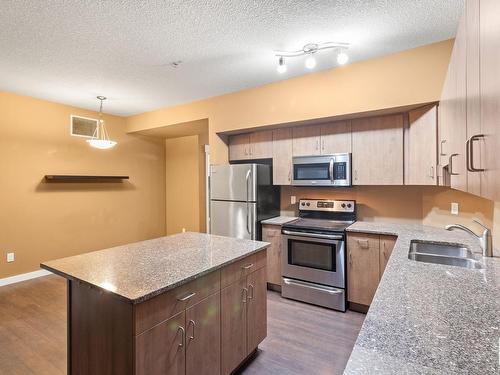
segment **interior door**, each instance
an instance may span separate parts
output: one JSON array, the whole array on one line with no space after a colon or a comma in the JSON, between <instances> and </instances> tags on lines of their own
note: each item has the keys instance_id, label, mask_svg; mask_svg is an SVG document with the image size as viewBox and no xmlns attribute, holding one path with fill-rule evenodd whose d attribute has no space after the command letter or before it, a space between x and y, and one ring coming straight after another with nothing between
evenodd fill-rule
<instances>
[{"instance_id":1,"label":"interior door","mask_svg":"<svg viewBox=\"0 0 500 375\"><path fill-rule=\"evenodd\" d=\"M220 293L216 293L187 309L186 314L186 375L220 375Z\"/></svg>"},{"instance_id":2,"label":"interior door","mask_svg":"<svg viewBox=\"0 0 500 375\"><path fill-rule=\"evenodd\" d=\"M137 375L149 375L153 374L176 375L185 375L185 312L183 311L166 321L143 333L136 337L135 341L136 351L136 358L135 363Z\"/></svg>"},{"instance_id":3,"label":"interior door","mask_svg":"<svg viewBox=\"0 0 500 375\"><path fill-rule=\"evenodd\" d=\"M210 203L210 233L212 234L237 238L246 239L255 239L257 234L257 204L255 203L238 202L230 201L220 201L212 200Z\"/></svg>"},{"instance_id":4,"label":"interior door","mask_svg":"<svg viewBox=\"0 0 500 375\"><path fill-rule=\"evenodd\" d=\"M256 164L242 164L238 165L229 165L211 166L210 183L210 196L212 200L247 201L256 201L257 190L256 188L257 168Z\"/></svg>"}]
</instances>

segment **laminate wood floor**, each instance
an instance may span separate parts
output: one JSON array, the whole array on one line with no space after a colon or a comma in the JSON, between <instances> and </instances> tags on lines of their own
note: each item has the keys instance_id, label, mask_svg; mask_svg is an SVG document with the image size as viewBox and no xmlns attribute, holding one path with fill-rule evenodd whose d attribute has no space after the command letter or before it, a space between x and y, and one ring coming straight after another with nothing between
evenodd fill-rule
<instances>
[{"instance_id":1,"label":"laminate wood floor","mask_svg":"<svg viewBox=\"0 0 500 375\"><path fill-rule=\"evenodd\" d=\"M364 319L364 315L353 312L342 313L281 298L278 293L269 291L268 296L268 336L261 345L257 356L239 373L246 375L296 375L331 375L342 373ZM56 276L48 276L16 284L0 287L0 375L23 375L27 374L48 375L66 374L66 284L64 279Z\"/></svg>"}]
</instances>

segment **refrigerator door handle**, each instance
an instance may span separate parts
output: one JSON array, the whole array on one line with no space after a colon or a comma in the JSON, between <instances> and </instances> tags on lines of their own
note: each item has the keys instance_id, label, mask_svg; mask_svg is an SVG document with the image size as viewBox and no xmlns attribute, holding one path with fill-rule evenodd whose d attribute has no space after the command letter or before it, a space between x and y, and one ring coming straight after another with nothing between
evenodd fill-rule
<instances>
[{"instance_id":1,"label":"refrigerator door handle","mask_svg":"<svg viewBox=\"0 0 500 375\"><path fill-rule=\"evenodd\" d=\"M251 173L251 169L250 171L249 169L246 175L246 206L247 210L246 217L246 226L247 232L251 235L252 235L250 227L250 213L249 194L250 192L249 185Z\"/></svg>"}]
</instances>

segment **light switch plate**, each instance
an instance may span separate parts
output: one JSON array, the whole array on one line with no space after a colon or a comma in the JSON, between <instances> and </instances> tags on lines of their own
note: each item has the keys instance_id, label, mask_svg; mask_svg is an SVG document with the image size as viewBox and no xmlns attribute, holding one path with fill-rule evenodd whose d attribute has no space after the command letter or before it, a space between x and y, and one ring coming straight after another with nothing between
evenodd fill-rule
<instances>
[{"instance_id":1,"label":"light switch plate","mask_svg":"<svg viewBox=\"0 0 500 375\"><path fill-rule=\"evenodd\" d=\"M291 196L291 200L290 203L292 204L296 204L296 196Z\"/></svg>"},{"instance_id":2,"label":"light switch plate","mask_svg":"<svg viewBox=\"0 0 500 375\"><path fill-rule=\"evenodd\" d=\"M14 262L15 258L14 253L7 253L7 262Z\"/></svg>"},{"instance_id":3,"label":"light switch plate","mask_svg":"<svg viewBox=\"0 0 500 375\"><path fill-rule=\"evenodd\" d=\"M454 215L458 215L459 213L459 204L455 202L452 202L451 205L451 214Z\"/></svg>"}]
</instances>

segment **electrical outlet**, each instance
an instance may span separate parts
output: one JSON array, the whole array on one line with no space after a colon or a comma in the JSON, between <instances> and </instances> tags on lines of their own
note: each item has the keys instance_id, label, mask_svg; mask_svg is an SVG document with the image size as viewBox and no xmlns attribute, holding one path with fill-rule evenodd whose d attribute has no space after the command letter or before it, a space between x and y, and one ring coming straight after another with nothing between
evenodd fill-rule
<instances>
[{"instance_id":1,"label":"electrical outlet","mask_svg":"<svg viewBox=\"0 0 500 375\"><path fill-rule=\"evenodd\" d=\"M11 253L7 253L7 262L14 262L15 258L14 254L12 251Z\"/></svg>"},{"instance_id":2,"label":"electrical outlet","mask_svg":"<svg viewBox=\"0 0 500 375\"><path fill-rule=\"evenodd\" d=\"M182 233L185 233L186 231L186 229L184 228L182 228Z\"/></svg>"},{"instance_id":3,"label":"electrical outlet","mask_svg":"<svg viewBox=\"0 0 500 375\"><path fill-rule=\"evenodd\" d=\"M296 196L291 196L290 202L292 203L290 204L296 204Z\"/></svg>"},{"instance_id":4,"label":"electrical outlet","mask_svg":"<svg viewBox=\"0 0 500 375\"><path fill-rule=\"evenodd\" d=\"M458 215L459 213L459 204L455 202L452 202L451 205L451 214L454 215Z\"/></svg>"}]
</instances>

